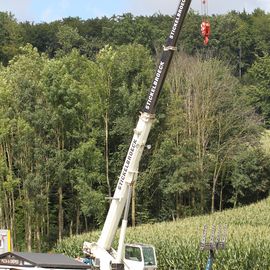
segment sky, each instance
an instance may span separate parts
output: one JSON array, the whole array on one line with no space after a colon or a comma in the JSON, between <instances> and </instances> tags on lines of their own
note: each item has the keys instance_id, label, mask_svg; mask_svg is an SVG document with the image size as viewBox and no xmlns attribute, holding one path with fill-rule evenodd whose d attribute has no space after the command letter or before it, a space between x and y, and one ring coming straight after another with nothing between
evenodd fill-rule
<instances>
[{"instance_id":1,"label":"sky","mask_svg":"<svg viewBox=\"0 0 270 270\"><path fill-rule=\"evenodd\" d=\"M179 0L0 0L0 11L8 11L15 15L16 19L19 21L28 21L37 23L44 22L49 22L71 16L72 17L80 17L81 19L85 19L105 16L110 17L113 15L120 15L124 13L130 12L135 15L152 15L155 13L159 13L172 15L174 14L179 3ZM252 12L256 8L260 8L270 13L270 0L208 0L208 11L209 15L214 14L223 14L232 10L243 11L244 9L248 12ZM191 6L196 11L201 13L201 0L193 0Z\"/></svg>"}]
</instances>

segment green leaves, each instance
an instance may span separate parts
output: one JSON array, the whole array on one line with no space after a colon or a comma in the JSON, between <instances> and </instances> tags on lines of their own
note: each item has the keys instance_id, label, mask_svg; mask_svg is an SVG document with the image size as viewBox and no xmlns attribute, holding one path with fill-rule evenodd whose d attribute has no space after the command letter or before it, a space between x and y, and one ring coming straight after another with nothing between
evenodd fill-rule
<instances>
[{"instance_id":1,"label":"green leaves","mask_svg":"<svg viewBox=\"0 0 270 270\"><path fill-rule=\"evenodd\" d=\"M8 61L14 56L18 53L19 45L20 47L22 36L21 38L20 28L16 20L12 14L5 12L0 12L0 61L5 65L7 65Z\"/></svg>"},{"instance_id":2,"label":"green leaves","mask_svg":"<svg viewBox=\"0 0 270 270\"><path fill-rule=\"evenodd\" d=\"M158 139L154 140L153 154L147 168L143 173L143 182L137 185L143 194L143 198L152 197L148 206L141 197L142 204L141 209L155 209L154 205L159 205L160 213L171 211L178 217L206 211L210 204L212 212L218 207L216 202L219 198L219 208L223 201L222 192L224 187L231 187L232 178L237 179L241 184L240 178L232 176L229 172L235 163L234 158L240 157L247 145L254 145L259 138L259 126L254 112L245 102L240 92L239 84L231 74L227 66L217 59L204 60L200 58L194 58L180 53L176 53L166 87L169 90L165 91L167 104L165 108L166 116L163 123L163 128ZM242 180L246 180L259 169L259 164L255 163L246 176L241 171ZM149 187L149 191L145 190L145 186ZM154 215L158 215L155 210Z\"/></svg>"},{"instance_id":3,"label":"green leaves","mask_svg":"<svg viewBox=\"0 0 270 270\"><path fill-rule=\"evenodd\" d=\"M65 55L71 52L73 48L81 48L85 42L85 39L78 33L78 29L77 28L73 28L67 25L61 25L63 26L59 26L58 31L56 35L57 40L60 47L56 53L58 56Z\"/></svg>"},{"instance_id":4,"label":"green leaves","mask_svg":"<svg viewBox=\"0 0 270 270\"><path fill-rule=\"evenodd\" d=\"M248 96L252 105L256 108L257 112L263 116L265 121L266 127L270 126L269 125L270 111L270 104L269 100L270 100L269 94L270 80L270 56L267 54L261 57L258 57L254 63L251 68L250 68L246 77L247 81L245 89Z\"/></svg>"},{"instance_id":5,"label":"green leaves","mask_svg":"<svg viewBox=\"0 0 270 270\"><path fill-rule=\"evenodd\" d=\"M0 70L0 132L0 155L1 163L0 176L0 194L10 194L10 200L3 196L0 206L4 208L4 221L7 227L12 225L13 237L18 239L16 248L24 248L24 241L29 249L33 246L31 235L41 240L36 245L42 248L42 239L49 239L58 232L59 239L65 234L82 231L86 228L96 228L103 222L108 203L104 201L109 183L108 177L113 177L116 182L119 171L109 170L105 163L112 168L121 167L127 138L137 117L135 113L128 114L139 107L151 69L152 60L149 54L142 46L134 45L124 46L118 49L107 47L99 54L94 62L81 55L76 49L50 60L45 55L41 55L30 44L20 49L21 53L10 62L9 66ZM114 143L108 144L109 137ZM131 105L129 95L133 96Z\"/></svg>"}]
</instances>

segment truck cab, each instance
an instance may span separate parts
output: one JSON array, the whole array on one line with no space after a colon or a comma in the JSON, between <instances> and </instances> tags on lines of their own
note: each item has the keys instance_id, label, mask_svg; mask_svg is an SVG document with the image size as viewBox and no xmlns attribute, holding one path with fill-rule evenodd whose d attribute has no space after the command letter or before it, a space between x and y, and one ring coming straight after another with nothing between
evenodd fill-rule
<instances>
[{"instance_id":1,"label":"truck cab","mask_svg":"<svg viewBox=\"0 0 270 270\"><path fill-rule=\"evenodd\" d=\"M125 244L125 254L124 261L126 266L131 269L142 270L156 270L157 268L157 261L154 247L150 245L140 244Z\"/></svg>"}]
</instances>

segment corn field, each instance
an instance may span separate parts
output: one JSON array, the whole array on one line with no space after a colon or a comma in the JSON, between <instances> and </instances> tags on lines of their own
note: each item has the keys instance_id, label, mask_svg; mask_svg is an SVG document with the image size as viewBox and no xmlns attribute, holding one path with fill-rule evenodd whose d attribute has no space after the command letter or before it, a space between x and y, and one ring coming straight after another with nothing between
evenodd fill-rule
<instances>
[{"instance_id":1,"label":"corn field","mask_svg":"<svg viewBox=\"0 0 270 270\"><path fill-rule=\"evenodd\" d=\"M200 251L199 246L201 239L204 224L211 225L227 224L228 236L227 234L226 250L216 251L213 270L270 270L270 196L268 199L246 207L230 210L210 215L188 218L173 222L167 222L156 224L150 224L128 229L126 242L135 243L148 243L154 245L157 253L159 270L193 270L205 269L208 255L208 252ZM83 241L97 241L99 234L98 230L90 233L72 237L64 240L58 244L54 251L64 253L70 256L75 257L81 255L82 245Z\"/></svg>"}]
</instances>

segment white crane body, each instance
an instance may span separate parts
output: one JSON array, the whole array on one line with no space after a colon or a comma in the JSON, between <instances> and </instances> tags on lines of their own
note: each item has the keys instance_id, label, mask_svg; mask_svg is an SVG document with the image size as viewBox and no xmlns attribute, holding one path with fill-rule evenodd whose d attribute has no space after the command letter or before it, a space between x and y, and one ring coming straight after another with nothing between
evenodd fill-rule
<instances>
[{"instance_id":1,"label":"white crane body","mask_svg":"<svg viewBox=\"0 0 270 270\"><path fill-rule=\"evenodd\" d=\"M124 209L127 197L127 193L128 185L130 185L136 177L136 175L138 172L139 164L145 145L154 117L147 113L142 113L140 117L136 127L134 130L134 134L129 148L128 153L123 166L113 198L101 235L97 243L97 245L105 249L110 249L121 217Z\"/></svg>"},{"instance_id":2,"label":"white crane body","mask_svg":"<svg viewBox=\"0 0 270 270\"><path fill-rule=\"evenodd\" d=\"M153 270L157 269L156 256L154 247L150 245L136 244L128 244L124 245L125 233L127 225L127 220L129 203L128 196L132 185L137 179L139 164L152 125L155 118L155 112L157 101L167 74L173 54L176 49L176 43L185 18L192 0L180 0L176 15L160 61L155 74L143 111L140 116L136 126L132 140L121 172L102 231L97 243L93 243L85 242L83 248L85 253L91 254L95 258L94 262L93 269L108 270ZM117 252L112 249L112 245L125 205L126 207L125 215L122 224L122 228L120 234L120 238ZM123 251L125 245L125 252Z\"/></svg>"}]
</instances>

